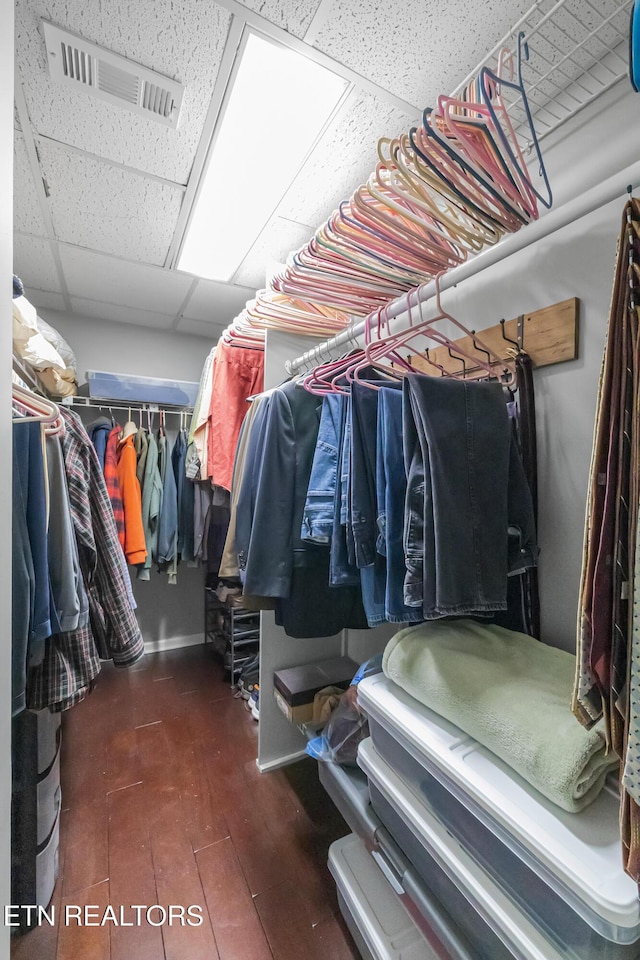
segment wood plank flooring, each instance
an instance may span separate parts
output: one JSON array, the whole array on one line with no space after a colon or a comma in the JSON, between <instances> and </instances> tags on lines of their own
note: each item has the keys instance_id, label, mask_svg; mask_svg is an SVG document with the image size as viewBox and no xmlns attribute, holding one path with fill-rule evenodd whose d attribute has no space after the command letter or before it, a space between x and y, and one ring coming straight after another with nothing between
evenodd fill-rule
<instances>
[{"instance_id":1,"label":"wood plank flooring","mask_svg":"<svg viewBox=\"0 0 640 960\"><path fill-rule=\"evenodd\" d=\"M63 812L61 822L60 873L53 900L59 922L66 905L96 905L101 916L106 906L154 905L202 906L203 923L199 926L166 925L115 926L42 925L12 943L11 960L355 960L359 956L339 913L334 886L326 865L328 845L349 830L318 782L316 762L305 760L291 768L261 776L256 767L257 723L233 695L211 650L203 646L148 656L129 671L104 665L95 693L64 716L62 766Z\"/></svg>"}]
</instances>

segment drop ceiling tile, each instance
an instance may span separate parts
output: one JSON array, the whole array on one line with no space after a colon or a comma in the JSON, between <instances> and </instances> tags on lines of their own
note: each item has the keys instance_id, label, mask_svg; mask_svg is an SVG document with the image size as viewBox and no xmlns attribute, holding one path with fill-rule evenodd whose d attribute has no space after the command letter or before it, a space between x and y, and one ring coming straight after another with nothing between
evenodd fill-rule
<instances>
[{"instance_id":1,"label":"drop ceiling tile","mask_svg":"<svg viewBox=\"0 0 640 960\"><path fill-rule=\"evenodd\" d=\"M158 313L177 315L189 289L192 280L190 276L137 263L130 262L80 248L61 244L60 253L68 289L71 297L93 300L98 300Z\"/></svg>"},{"instance_id":2,"label":"drop ceiling tile","mask_svg":"<svg viewBox=\"0 0 640 960\"><path fill-rule=\"evenodd\" d=\"M250 288L254 291L265 286L267 267L274 262L283 262L289 253L304 244L310 237L313 232L306 223L299 223L276 216L265 227L240 267L234 279L238 283Z\"/></svg>"},{"instance_id":3,"label":"drop ceiling tile","mask_svg":"<svg viewBox=\"0 0 640 960\"><path fill-rule=\"evenodd\" d=\"M51 292L37 289L32 287L28 287L25 292L27 297L34 307L38 309L56 310L61 312L66 311L66 306L64 298L61 294Z\"/></svg>"},{"instance_id":4,"label":"drop ceiling tile","mask_svg":"<svg viewBox=\"0 0 640 960\"><path fill-rule=\"evenodd\" d=\"M320 0L241 0L244 6L259 14L278 26L283 28L295 36L302 39L320 3Z\"/></svg>"},{"instance_id":5,"label":"drop ceiling tile","mask_svg":"<svg viewBox=\"0 0 640 960\"><path fill-rule=\"evenodd\" d=\"M360 92L351 96L348 102L325 133L288 191L278 209L278 215L317 227L336 209L340 201L347 199L356 187L366 180L375 167L377 141L382 136L395 136L408 129L417 120L367 92Z\"/></svg>"},{"instance_id":6,"label":"drop ceiling tile","mask_svg":"<svg viewBox=\"0 0 640 960\"><path fill-rule=\"evenodd\" d=\"M255 289L227 283L205 280L199 280L197 286L183 310L184 317L208 324L218 324L224 327L237 315L244 306L247 300L253 297Z\"/></svg>"},{"instance_id":7,"label":"drop ceiling tile","mask_svg":"<svg viewBox=\"0 0 640 960\"><path fill-rule=\"evenodd\" d=\"M163 264L172 238L183 196L182 189L110 165L67 149L63 146L42 140L39 144L41 168L50 190L49 202L56 235L59 240L131 259L159 265Z\"/></svg>"},{"instance_id":8,"label":"drop ceiling tile","mask_svg":"<svg viewBox=\"0 0 640 960\"><path fill-rule=\"evenodd\" d=\"M17 63L32 123L39 133L100 155L181 183L186 183L199 141L222 55L231 17L230 13L213 2L203 3L199 0L161 0L121 3L116 0L83 0L82 4L63 0L21 0L17 7L15 24ZM81 92L76 92L51 81L48 75L45 49L40 22L44 18L87 39L186 85L180 121L176 130Z\"/></svg>"},{"instance_id":9,"label":"drop ceiling tile","mask_svg":"<svg viewBox=\"0 0 640 960\"><path fill-rule=\"evenodd\" d=\"M72 297L71 302L73 311L81 316L95 319L143 326L163 330L169 330L172 326L175 316L111 303Z\"/></svg>"},{"instance_id":10,"label":"drop ceiling tile","mask_svg":"<svg viewBox=\"0 0 640 960\"><path fill-rule=\"evenodd\" d=\"M217 323L213 324L184 317L179 320L177 327L177 332L207 338L213 343L217 342L224 328L234 318L231 316L228 321L221 325Z\"/></svg>"},{"instance_id":11,"label":"drop ceiling tile","mask_svg":"<svg viewBox=\"0 0 640 960\"><path fill-rule=\"evenodd\" d=\"M14 137L14 228L22 232L37 236L44 237L46 233L26 149L23 135L16 131Z\"/></svg>"},{"instance_id":12,"label":"drop ceiling tile","mask_svg":"<svg viewBox=\"0 0 640 960\"><path fill-rule=\"evenodd\" d=\"M58 293L62 293L56 264L51 249L49 241L16 233L13 240L14 262L14 273L21 278L26 287L32 287Z\"/></svg>"},{"instance_id":13,"label":"drop ceiling tile","mask_svg":"<svg viewBox=\"0 0 640 960\"><path fill-rule=\"evenodd\" d=\"M330 0L331 8L314 45L357 72L404 99L421 107L432 105L438 95L450 93L505 34L530 6L530 0L503 0L471 5L467 0L449 0L445 5L439 0L400 0L383 4L378 0L360 0L356 3L345 3L341 0Z\"/></svg>"}]
</instances>

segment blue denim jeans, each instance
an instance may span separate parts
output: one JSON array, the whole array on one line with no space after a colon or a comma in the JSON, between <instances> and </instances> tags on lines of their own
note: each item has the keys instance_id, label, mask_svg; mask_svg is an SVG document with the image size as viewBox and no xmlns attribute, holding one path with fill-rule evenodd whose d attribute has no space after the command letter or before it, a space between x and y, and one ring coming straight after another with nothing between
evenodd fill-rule
<instances>
[{"instance_id":1,"label":"blue denim jeans","mask_svg":"<svg viewBox=\"0 0 640 960\"><path fill-rule=\"evenodd\" d=\"M339 480L336 484L334 499L329 576L329 583L333 586L355 585L360 583L359 571L355 565L355 553L350 521L350 423L350 395L337 395L340 412L339 427L338 458L336 468L336 475Z\"/></svg>"},{"instance_id":2,"label":"blue denim jeans","mask_svg":"<svg viewBox=\"0 0 640 960\"><path fill-rule=\"evenodd\" d=\"M403 400L401 390L384 388L378 394L376 477L377 523L379 531L377 542L377 551L385 560L385 582L384 599L385 619L391 622L417 622L423 619L421 601L418 607L405 605L404 598L405 560L404 541L405 499L407 483L403 459L403 425L402 414ZM363 601L365 596L363 583Z\"/></svg>"},{"instance_id":3,"label":"blue denim jeans","mask_svg":"<svg viewBox=\"0 0 640 960\"><path fill-rule=\"evenodd\" d=\"M356 563L360 570L363 603L369 626L374 626L387 620L387 605L386 601L388 573L386 555L377 551L378 529L377 463L378 459L377 441L380 398L383 393L394 392L401 406L401 382L389 383L376 390L363 384L353 382L351 391L352 413L351 446L351 518L355 547ZM404 480L401 462L401 433L399 429L397 439L400 456L400 472ZM400 560L402 570L403 558L401 553Z\"/></svg>"},{"instance_id":4,"label":"blue denim jeans","mask_svg":"<svg viewBox=\"0 0 640 960\"><path fill-rule=\"evenodd\" d=\"M405 545L407 549L407 573L405 581L405 600L415 598L417 564L412 560L423 561L422 607L425 619L474 614L483 616L506 608L509 564L509 526L518 532L518 551L524 563L535 563L537 548L532 540L533 512L523 473L518 474L516 457L511 448L511 430L502 385L492 382L472 382L410 374L405 378L403 393L403 418L405 453L409 463L405 518ZM510 518L510 509L519 514Z\"/></svg>"},{"instance_id":5,"label":"blue denim jeans","mask_svg":"<svg viewBox=\"0 0 640 960\"><path fill-rule=\"evenodd\" d=\"M351 388L351 409L352 413L351 428L351 522L354 540L356 565L360 568L366 567L374 563L376 552L377 526L376 521L376 446L379 390L354 381Z\"/></svg>"}]
</instances>

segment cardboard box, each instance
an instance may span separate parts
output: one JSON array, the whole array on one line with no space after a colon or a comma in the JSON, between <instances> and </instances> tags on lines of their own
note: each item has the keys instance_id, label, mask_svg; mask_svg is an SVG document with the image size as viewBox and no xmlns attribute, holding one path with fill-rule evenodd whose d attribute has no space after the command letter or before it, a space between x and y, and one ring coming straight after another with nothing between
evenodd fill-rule
<instances>
[{"instance_id":1,"label":"cardboard box","mask_svg":"<svg viewBox=\"0 0 640 960\"><path fill-rule=\"evenodd\" d=\"M274 695L279 708L291 723L300 724L311 722L313 716L313 703L316 692L328 686L336 686L347 689L358 669L358 664L347 657L337 657L328 660L279 670L274 673Z\"/></svg>"}]
</instances>

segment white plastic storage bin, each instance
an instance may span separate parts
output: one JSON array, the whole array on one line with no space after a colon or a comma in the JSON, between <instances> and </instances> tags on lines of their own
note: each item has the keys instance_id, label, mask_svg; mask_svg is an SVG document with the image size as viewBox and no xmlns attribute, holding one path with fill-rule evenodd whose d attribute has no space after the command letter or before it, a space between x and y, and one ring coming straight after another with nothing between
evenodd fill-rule
<instances>
[{"instance_id":1,"label":"white plastic storage bin","mask_svg":"<svg viewBox=\"0 0 640 960\"><path fill-rule=\"evenodd\" d=\"M467 844L469 849L489 870L497 862L509 866L514 898L546 918L558 937L572 919L571 912L576 912L592 932L575 927L576 945L582 942L580 957L618 956L599 943L601 937L618 944L635 943L640 936L640 910L637 887L622 869L618 817L618 796L609 784L595 802L579 814L568 813L546 799L491 752L421 704L381 674L361 682L358 689L359 702L368 715L372 741L381 757L431 806L440 820Z\"/></svg>"},{"instance_id":2,"label":"white plastic storage bin","mask_svg":"<svg viewBox=\"0 0 640 960\"><path fill-rule=\"evenodd\" d=\"M458 839L459 831L445 825L434 810L378 754L369 738L360 745L359 762L369 779L372 804L377 815L429 885L462 926L464 918L449 904L449 895L442 888L442 876L450 882L483 919L511 954L519 960L621 960L636 960L640 955L640 944L616 944L597 935L566 903L562 923L558 922L557 906L551 899L553 892L538 881L539 886L532 884L529 901L513 894L523 879L513 864L524 870L523 864L502 844L493 840L491 871ZM494 954L483 949L482 954L488 960L494 960ZM532 881L538 879L529 871Z\"/></svg>"},{"instance_id":3,"label":"white plastic storage bin","mask_svg":"<svg viewBox=\"0 0 640 960\"><path fill-rule=\"evenodd\" d=\"M371 806L367 778L358 768L343 767L333 763L323 763L319 765L321 782L353 831L363 840L382 871L428 941L436 938L442 948L454 960L479 960L482 955L471 943L483 945L486 949L484 955L492 960L507 960L508 954L484 924L454 888L449 900L452 906L465 913L466 936L426 884L383 826Z\"/></svg>"},{"instance_id":4,"label":"white plastic storage bin","mask_svg":"<svg viewBox=\"0 0 640 960\"><path fill-rule=\"evenodd\" d=\"M57 816L50 835L37 853L35 869L35 898L32 902L39 905L46 906L50 903L58 874L59 854L60 808L58 808Z\"/></svg>"},{"instance_id":5,"label":"white plastic storage bin","mask_svg":"<svg viewBox=\"0 0 640 960\"><path fill-rule=\"evenodd\" d=\"M363 841L354 834L333 842L329 850L329 868L336 882L340 908L363 960L440 960L440 955L430 946L400 902L368 852Z\"/></svg>"},{"instance_id":6,"label":"white plastic storage bin","mask_svg":"<svg viewBox=\"0 0 640 960\"><path fill-rule=\"evenodd\" d=\"M38 777L48 771L54 762L59 750L61 738L61 713L52 713L48 709L37 711L37 748L38 752L37 767Z\"/></svg>"},{"instance_id":7,"label":"white plastic storage bin","mask_svg":"<svg viewBox=\"0 0 640 960\"><path fill-rule=\"evenodd\" d=\"M119 373L90 370L86 373L89 397L106 400L110 399L126 402L143 402L160 406L167 405L185 407L193 407L196 402L199 384L194 382L145 377Z\"/></svg>"},{"instance_id":8,"label":"white plastic storage bin","mask_svg":"<svg viewBox=\"0 0 640 960\"><path fill-rule=\"evenodd\" d=\"M328 794L353 833L372 843L375 838L376 831L380 824L378 819L373 813L370 803L368 783L366 777L358 767L344 767L332 762L319 762L318 766L320 782Z\"/></svg>"},{"instance_id":9,"label":"white plastic storage bin","mask_svg":"<svg viewBox=\"0 0 640 960\"><path fill-rule=\"evenodd\" d=\"M37 843L39 847L44 843L49 836L57 818L61 805L60 766L60 750L57 755L49 771L37 782Z\"/></svg>"}]
</instances>

